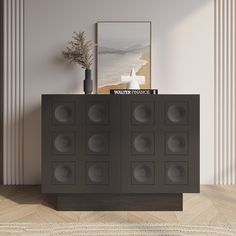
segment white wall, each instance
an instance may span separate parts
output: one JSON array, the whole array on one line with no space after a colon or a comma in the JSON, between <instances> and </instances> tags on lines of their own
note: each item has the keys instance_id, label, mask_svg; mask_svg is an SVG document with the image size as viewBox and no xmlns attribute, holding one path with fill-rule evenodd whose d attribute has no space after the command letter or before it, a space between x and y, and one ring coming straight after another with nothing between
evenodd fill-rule
<instances>
[{"instance_id":1,"label":"white wall","mask_svg":"<svg viewBox=\"0 0 236 236\"><path fill-rule=\"evenodd\" d=\"M208 0L89 0L25 0L25 111L24 134L24 184L33 184L40 183L41 136L40 116L41 94L50 93L82 93L82 84L83 72L79 67L65 65L61 57L61 52L72 35L73 31L85 30L89 39L95 39L95 22L100 21L125 21L148 20L152 21L152 88L158 88L160 93L196 93L201 95L201 184L214 183L214 163L213 148L214 134L213 130L214 114L214 15L214 0Z\"/></svg>"}]
</instances>

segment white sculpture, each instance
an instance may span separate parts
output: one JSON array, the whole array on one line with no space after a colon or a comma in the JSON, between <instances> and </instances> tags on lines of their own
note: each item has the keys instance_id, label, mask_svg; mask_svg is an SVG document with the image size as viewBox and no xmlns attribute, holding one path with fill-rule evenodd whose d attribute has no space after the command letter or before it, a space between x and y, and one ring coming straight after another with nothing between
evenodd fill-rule
<instances>
[{"instance_id":1,"label":"white sculpture","mask_svg":"<svg viewBox=\"0 0 236 236\"><path fill-rule=\"evenodd\" d=\"M145 76L137 76L135 72L134 67L131 71L130 76L121 76L121 81L124 83L128 83L128 89L140 89L140 85L145 83Z\"/></svg>"}]
</instances>

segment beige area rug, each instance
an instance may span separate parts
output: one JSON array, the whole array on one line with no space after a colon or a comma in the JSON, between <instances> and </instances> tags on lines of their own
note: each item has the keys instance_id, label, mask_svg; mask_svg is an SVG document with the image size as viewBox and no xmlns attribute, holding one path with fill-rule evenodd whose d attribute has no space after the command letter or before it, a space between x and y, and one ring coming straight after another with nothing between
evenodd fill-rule
<instances>
[{"instance_id":1,"label":"beige area rug","mask_svg":"<svg viewBox=\"0 0 236 236\"><path fill-rule=\"evenodd\" d=\"M197 236L195 235L204 236L210 235L219 236L236 236L236 227L226 226L222 225L222 226L191 225L157 224L94 224L72 223L0 223L0 236L61 236L96 236L137 236L180 236L184 235L189 236Z\"/></svg>"}]
</instances>

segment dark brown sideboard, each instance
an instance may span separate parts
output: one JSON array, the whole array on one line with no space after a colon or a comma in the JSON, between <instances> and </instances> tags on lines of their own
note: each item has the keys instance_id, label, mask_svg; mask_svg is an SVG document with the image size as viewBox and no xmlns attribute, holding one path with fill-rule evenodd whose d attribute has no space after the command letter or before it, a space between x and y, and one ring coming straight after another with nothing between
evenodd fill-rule
<instances>
[{"instance_id":1,"label":"dark brown sideboard","mask_svg":"<svg viewBox=\"0 0 236 236\"><path fill-rule=\"evenodd\" d=\"M199 95L42 95L42 193L55 194L58 210L182 210L182 193L199 192Z\"/></svg>"}]
</instances>

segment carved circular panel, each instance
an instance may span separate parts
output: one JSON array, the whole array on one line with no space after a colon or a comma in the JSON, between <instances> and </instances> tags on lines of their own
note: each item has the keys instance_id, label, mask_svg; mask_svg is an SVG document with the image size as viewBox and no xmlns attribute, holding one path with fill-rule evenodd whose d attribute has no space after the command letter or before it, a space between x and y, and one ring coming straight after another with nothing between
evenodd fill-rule
<instances>
[{"instance_id":1,"label":"carved circular panel","mask_svg":"<svg viewBox=\"0 0 236 236\"><path fill-rule=\"evenodd\" d=\"M88 143L88 147L91 152L99 153L107 151L106 150L107 144L107 140L104 135L100 134L96 134L94 135L93 135L89 138Z\"/></svg>"},{"instance_id":2,"label":"carved circular panel","mask_svg":"<svg viewBox=\"0 0 236 236\"><path fill-rule=\"evenodd\" d=\"M60 165L56 167L54 171L54 176L57 181L63 183L67 183L70 179L72 176L72 171L70 167L66 165Z\"/></svg>"},{"instance_id":3,"label":"carved circular panel","mask_svg":"<svg viewBox=\"0 0 236 236\"><path fill-rule=\"evenodd\" d=\"M62 153L66 153L71 151L72 147L72 141L70 137L66 135L59 135L55 138L54 142L54 146L56 150L57 151Z\"/></svg>"},{"instance_id":4,"label":"carved circular panel","mask_svg":"<svg viewBox=\"0 0 236 236\"><path fill-rule=\"evenodd\" d=\"M169 137L167 142L167 146L170 151L175 153L184 152L186 149L186 138L180 135L173 135Z\"/></svg>"},{"instance_id":5,"label":"carved circular panel","mask_svg":"<svg viewBox=\"0 0 236 236\"><path fill-rule=\"evenodd\" d=\"M133 174L135 180L140 183L144 183L149 182L152 177L152 171L150 167L144 164L139 164L141 165L137 165L134 169Z\"/></svg>"},{"instance_id":6,"label":"carved circular panel","mask_svg":"<svg viewBox=\"0 0 236 236\"><path fill-rule=\"evenodd\" d=\"M93 164L95 165L90 166L88 170L88 176L90 181L94 183L99 183L104 181L104 174L103 170L104 171L102 167L96 164Z\"/></svg>"},{"instance_id":7,"label":"carved circular panel","mask_svg":"<svg viewBox=\"0 0 236 236\"><path fill-rule=\"evenodd\" d=\"M145 104L141 104L137 106L136 106L133 113L134 119L138 122L142 123L146 123L150 121L152 118L152 111L150 107Z\"/></svg>"},{"instance_id":8,"label":"carved circular panel","mask_svg":"<svg viewBox=\"0 0 236 236\"><path fill-rule=\"evenodd\" d=\"M97 123L101 123L105 122L107 117L106 110L104 106L100 104L95 104L91 106L88 111L88 116L91 122Z\"/></svg>"},{"instance_id":9,"label":"carved circular panel","mask_svg":"<svg viewBox=\"0 0 236 236\"><path fill-rule=\"evenodd\" d=\"M185 168L182 166L173 166L169 167L169 168L167 172L167 175L170 181L174 183L179 183L184 181L185 179L186 174L185 172Z\"/></svg>"},{"instance_id":10,"label":"carved circular panel","mask_svg":"<svg viewBox=\"0 0 236 236\"><path fill-rule=\"evenodd\" d=\"M150 136L143 134L141 134L139 135L134 138L133 145L134 149L138 152L143 153L150 152L151 148L152 148L153 144L152 140Z\"/></svg>"},{"instance_id":11,"label":"carved circular panel","mask_svg":"<svg viewBox=\"0 0 236 236\"><path fill-rule=\"evenodd\" d=\"M186 110L183 106L177 105L171 105L168 109L168 113L167 111L168 118L171 122L176 123L180 123L184 121L186 117Z\"/></svg>"},{"instance_id":12,"label":"carved circular panel","mask_svg":"<svg viewBox=\"0 0 236 236\"><path fill-rule=\"evenodd\" d=\"M65 105L61 105L57 106L54 112L55 119L59 122L64 123L68 123L70 120L72 116L72 112L71 108Z\"/></svg>"}]
</instances>

